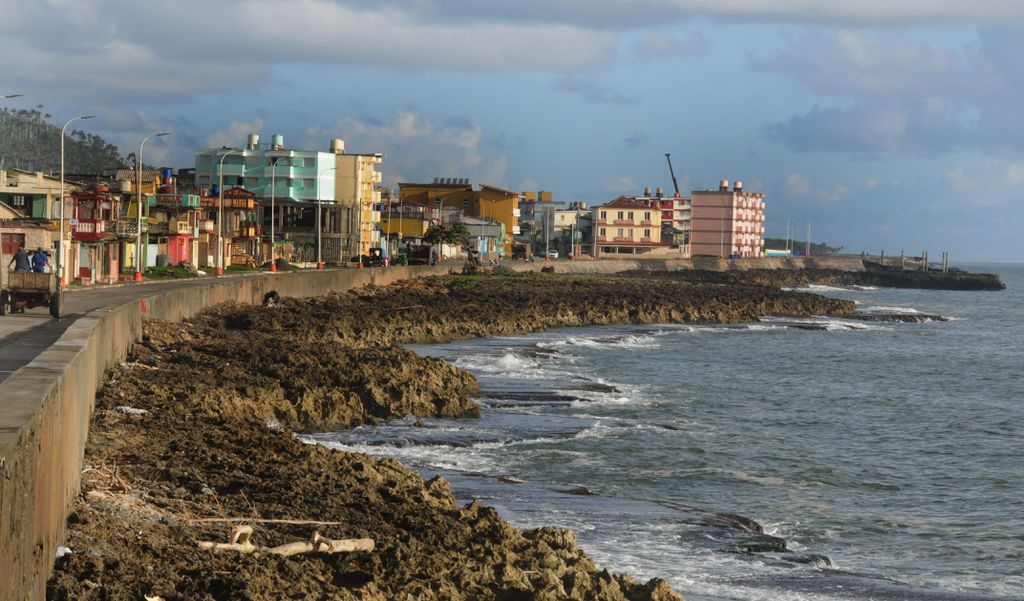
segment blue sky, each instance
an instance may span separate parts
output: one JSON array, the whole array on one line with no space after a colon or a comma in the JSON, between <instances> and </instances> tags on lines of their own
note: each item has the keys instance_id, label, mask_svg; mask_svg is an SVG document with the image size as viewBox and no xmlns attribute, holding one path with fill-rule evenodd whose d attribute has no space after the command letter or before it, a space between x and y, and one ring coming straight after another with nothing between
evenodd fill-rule
<instances>
[{"instance_id":1,"label":"blue sky","mask_svg":"<svg viewBox=\"0 0 1024 601\"><path fill-rule=\"evenodd\" d=\"M1024 125L1018 114L1024 95L1024 3L1004 0L951 1L681 0L480 2L476 0L379 0L368 4L341 0L232 0L147 3L116 0L0 0L0 31L5 43L5 76L0 94L25 94L6 103L14 109L42 105L59 122L77 114L97 114L87 125L131 153L146 134L169 129L174 135L147 143L146 163L190 167L196 147L243 144L247 133L283 134L288 147L326 149L330 138L341 137L352 152L384 152L384 184L455 176L516 190L552 190L557 199L599 203L652 186L672 190L664 153L670 152L683 192L717 186L718 179L743 180L747 189L767 194L767 235L784 237L787 219L796 218L802 238L810 220L813 238L856 251L950 251L956 260L1023 260Z\"/></svg>"}]
</instances>

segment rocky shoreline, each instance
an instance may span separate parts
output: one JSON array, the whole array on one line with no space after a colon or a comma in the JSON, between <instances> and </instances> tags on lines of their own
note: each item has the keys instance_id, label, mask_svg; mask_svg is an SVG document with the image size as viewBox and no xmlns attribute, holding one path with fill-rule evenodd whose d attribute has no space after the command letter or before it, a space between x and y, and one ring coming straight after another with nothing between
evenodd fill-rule
<instances>
[{"instance_id":1,"label":"rocky shoreline","mask_svg":"<svg viewBox=\"0 0 1024 601\"><path fill-rule=\"evenodd\" d=\"M682 598L659 578L643 583L598 568L576 544L572 532L548 528L520 532L479 502L459 507L442 477L426 481L396 462L306 445L294 438L294 431L322 431L385 421L402 415L472 417L480 411L470 397L478 390L474 377L441 361L415 355L397 345L530 332L552 327L612 324L750 322L762 316L851 315L854 303L749 283L656 277L495 274L424 279L311 299L285 299L276 307L220 305L184 323L150 322L128 361L112 371L98 396L86 454L81 498L69 519L68 553L59 560L48 587L49 599L464 599L577 599L666 600ZM226 541L232 525L251 524L256 545L268 547L309 540L314 530L331 539L371 538L376 548L369 552L284 556L198 549L197 541Z\"/></svg>"}]
</instances>

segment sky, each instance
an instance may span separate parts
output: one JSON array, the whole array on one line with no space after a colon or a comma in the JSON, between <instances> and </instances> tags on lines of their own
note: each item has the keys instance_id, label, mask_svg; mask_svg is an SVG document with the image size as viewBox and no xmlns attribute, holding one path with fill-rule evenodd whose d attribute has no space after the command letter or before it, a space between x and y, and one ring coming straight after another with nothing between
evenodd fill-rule
<instances>
[{"instance_id":1,"label":"sky","mask_svg":"<svg viewBox=\"0 0 1024 601\"><path fill-rule=\"evenodd\" d=\"M0 95L24 94L1 102L13 110L42 106L58 125L76 115L97 115L79 124L132 154L151 132L173 133L146 143L143 160L152 166L191 167L198 147L243 145L248 133L282 134L288 148L327 150L331 138L342 137L349 152L386 154L381 168L385 186L453 176L517 191L551 190L556 200L602 203L656 186L674 192L664 153L670 153L681 191L716 188L720 179L743 180L745 190L766 193L766 236L784 238L789 230L852 252L951 253L951 261L1024 261L1024 124L1018 115L1024 96L1024 5L1020 0L518 0L514 2L470 0L178 0L174 2L106 0L0 0L0 32L5 56Z\"/></svg>"}]
</instances>

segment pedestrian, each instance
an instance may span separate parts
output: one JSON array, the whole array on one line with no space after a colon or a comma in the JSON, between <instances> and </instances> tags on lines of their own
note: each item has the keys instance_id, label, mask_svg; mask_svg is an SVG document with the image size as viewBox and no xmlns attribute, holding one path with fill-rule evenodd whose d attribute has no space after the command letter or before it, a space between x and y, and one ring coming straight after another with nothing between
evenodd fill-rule
<instances>
[{"instance_id":1,"label":"pedestrian","mask_svg":"<svg viewBox=\"0 0 1024 601\"><path fill-rule=\"evenodd\" d=\"M41 273L45 272L48 265L48 254L40 246L35 253L32 260L32 270L35 272Z\"/></svg>"},{"instance_id":2,"label":"pedestrian","mask_svg":"<svg viewBox=\"0 0 1024 601\"><path fill-rule=\"evenodd\" d=\"M31 271L31 264L27 254L23 248L19 247L12 258L8 265L8 269L13 264L16 272L27 272Z\"/></svg>"}]
</instances>

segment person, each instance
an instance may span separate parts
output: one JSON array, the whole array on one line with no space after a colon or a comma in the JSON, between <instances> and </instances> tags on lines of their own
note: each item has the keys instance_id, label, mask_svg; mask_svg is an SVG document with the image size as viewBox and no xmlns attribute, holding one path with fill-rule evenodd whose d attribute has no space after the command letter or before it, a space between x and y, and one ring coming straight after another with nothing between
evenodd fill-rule
<instances>
[{"instance_id":1,"label":"person","mask_svg":"<svg viewBox=\"0 0 1024 601\"><path fill-rule=\"evenodd\" d=\"M32 260L32 270L35 272L41 273L45 272L48 264L48 254L40 246L35 253Z\"/></svg>"},{"instance_id":2,"label":"person","mask_svg":"<svg viewBox=\"0 0 1024 601\"><path fill-rule=\"evenodd\" d=\"M8 267L14 264L16 272L27 272L31 271L31 265L27 254L23 248L19 247L9 263Z\"/></svg>"}]
</instances>

